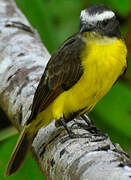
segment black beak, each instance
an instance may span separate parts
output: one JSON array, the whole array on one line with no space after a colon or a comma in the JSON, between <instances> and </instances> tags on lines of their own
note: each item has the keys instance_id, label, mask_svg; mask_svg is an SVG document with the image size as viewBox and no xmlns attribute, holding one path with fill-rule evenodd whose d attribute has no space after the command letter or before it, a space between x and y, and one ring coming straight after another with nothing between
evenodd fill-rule
<instances>
[{"instance_id":1,"label":"black beak","mask_svg":"<svg viewBox=\"0 0 131 180\"><path fill-rule=\"evenodd\" d=\"M82 26L80 28L80 33L84 32L93 31L94 30L94 26L90 24L82 24Z\"/></svg>"}]
</instances>

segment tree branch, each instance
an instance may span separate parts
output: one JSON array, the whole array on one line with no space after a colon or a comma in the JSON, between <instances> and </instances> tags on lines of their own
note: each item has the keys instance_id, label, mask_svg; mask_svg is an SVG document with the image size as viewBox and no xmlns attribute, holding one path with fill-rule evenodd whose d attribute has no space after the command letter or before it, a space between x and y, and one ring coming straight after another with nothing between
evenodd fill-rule
<instances>
[{"instance_id":1,"label":"tree branch","mask_svg":"<svg viewBox=\"0 0 131 180\"><path fill-rule=\"evenodd\" d=\"M86 133L87 138L80 138L70 139L64 128L56 128L53 120L52 123L47 127L40 129L32 145L32 150L36 160L41 170L48 180L83 180L87 179L94 180L127 180L131 179L131 162L128 155L122 150L118 144L113 144L107 136L95 134L99 130L86 130L78 126L73 129L74 132L81 134ZM0 0L0 73L0 106L15 126L20 130L30 114L30 109L35 91L39 82L41 76L48 61L50 56L46 48L42 44L37 33L30 25L26 19L16 6L13 0ZM85 123L81 117L75 121ZM74 121L67 123L71 126Z\"/></svg>"}]
</instances>

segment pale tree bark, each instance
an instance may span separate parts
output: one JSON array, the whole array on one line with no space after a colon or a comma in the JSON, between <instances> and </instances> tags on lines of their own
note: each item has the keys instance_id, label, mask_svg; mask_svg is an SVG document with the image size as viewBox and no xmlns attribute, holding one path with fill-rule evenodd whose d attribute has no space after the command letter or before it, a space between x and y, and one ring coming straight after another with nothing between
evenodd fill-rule
<instances>
[{"instance_id":1,"label":"pale tree bark","mask_svg":"<svg viewBox=\"0 0 131 180\"><path fill-rule=\"evenodd\" d=\"M56 128L53 121L47 128L41 128L36 137L32 145L32 149L35 159L44 175L49 180L123 180L127 180L131 179L131 162L127 153L122 150L118 144L113 144L107 135L102 135L96 136L97 131L96 129L89 131L83 129L82 127L76 128L73 131L81 134L86 133L87 138L81 138L71 139L63 128ZM36 31L32 29L30 25L26 19L18 9L13 1L14 0L0 0L0 106L17 129L21 130L21 128L27 119L30 113L30 108L33 100L33 96L45 67L50 57L50 55L47 50L42 44ZM76 121L85 123L82 119L77 119ZM68 124L73 124L73 121Z\"/></svg>"}]
</instances>

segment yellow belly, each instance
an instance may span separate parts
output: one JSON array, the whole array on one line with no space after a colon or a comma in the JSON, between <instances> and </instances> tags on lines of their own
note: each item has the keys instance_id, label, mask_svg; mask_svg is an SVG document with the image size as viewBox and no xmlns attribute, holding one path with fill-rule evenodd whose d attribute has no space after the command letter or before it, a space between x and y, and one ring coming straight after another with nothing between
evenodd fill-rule
<instances>
[{"instance_id":1,"label":"yellow belly","mask_svg":"<svg viewBox=\"0 0 131 180\"><path fill-rule=\"evenodd\" d=\"M79 81L70 89L61 94L54 102L53 105L53 117L57 119L64 114L65 117L68 117L69 114L80 110L86 108L84 111L90 111L94 106L110 89L119 76L122 74L126 66L126 52L127 54L126 48L124 44L120 39L109 44L91 44L87 46L81 57L82 59L82 65L84 69L84 73Z\"/></svg>"},{"instance_id":2,"label":"yellow belly","mask_svg":"<svg viewBox=\"0 0 131 180\"><path fill-rule=\"evenodd\" d=\"M126 56L127 52L125 44L120 40L117 40L110 43L104 44L99 44L95 43L93 44L89 44L81 56L82 62L82 67L84 68L84 72L82 76L78 82L70 89L69 90L64 92L57 97L52 104L47 107L43 112L39 113L36 120L32 122L32 128L36 127L36 132L40 127L45 126L49 124L51 120L55 119L57 120L64 115L66 117L67 117L71 114L85 108L84 111L89 112L95 105L110 89L119 76L121 75L126 67Z\"/></svg>"}]
</instances>

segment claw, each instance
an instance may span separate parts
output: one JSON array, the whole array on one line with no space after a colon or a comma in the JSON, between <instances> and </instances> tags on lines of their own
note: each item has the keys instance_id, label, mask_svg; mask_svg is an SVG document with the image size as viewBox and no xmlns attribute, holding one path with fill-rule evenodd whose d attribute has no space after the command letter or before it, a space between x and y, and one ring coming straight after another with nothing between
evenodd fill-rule
<instances>
[{"instance_id":1,"label":"claw","mask_svg":"<svg viewBox=\"0 0 131 180\"><path fill-rule=\"evenodd\" d=\"M91 124L90 122L90 126L87 122L87 125L83 123L75 122L74 125L73 123L71 127L68 127L66 123L63 119L64 118L61 118L57 121L59 121L59 124L63 126L66 130L69 135L70 138L90 138L93 136L91 135L96 136L100 137L98 136L103 136L105 140L107 137L107 136L99 131L94 125L95 124ZM90 131L87 133L81 134L75 134L71 129L76 125L82 129L87 130L85 131ZM78 128L73 128L76 129ZM90 135L89 132L91 133Z\"/></svg>"}]
</instances>

